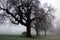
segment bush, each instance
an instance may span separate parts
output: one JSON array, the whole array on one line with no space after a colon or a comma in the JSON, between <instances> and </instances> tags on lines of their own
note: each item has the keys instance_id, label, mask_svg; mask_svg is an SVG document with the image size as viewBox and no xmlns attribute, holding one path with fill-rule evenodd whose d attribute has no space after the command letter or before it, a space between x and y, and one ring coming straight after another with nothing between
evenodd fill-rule
<instances>
[{"instance_id":1,"label":"bush","mask_svg":"<svg viewBox=\"0 0 60 40\"><path fill-rule=\"evenodd\" d=\"M25 31L21 33L23 34L21 35L26 35L28 33Z\"/></svg>"}]
</instances>

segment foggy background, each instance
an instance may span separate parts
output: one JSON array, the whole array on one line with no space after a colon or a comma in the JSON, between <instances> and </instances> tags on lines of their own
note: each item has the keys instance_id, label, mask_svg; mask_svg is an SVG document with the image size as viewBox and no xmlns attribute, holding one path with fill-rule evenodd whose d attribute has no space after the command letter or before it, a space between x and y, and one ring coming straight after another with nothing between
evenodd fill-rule
<instances>
[{"instance_id":1,"label":"foggy background","mask_svg":"<svg viewBox=\"0 0 60 40\"><path fill-rule=\"evenodd\" d=\"M0 24L0 34L14 34L18 35L25 31L26 31L26 29L23 25L19 24L21 25L16 25L9 23L11 22L7 20L6 23ZM59 33L60 29L60 7L59 3L60 5L60 0L41 0L41 2L42 4L46 2L49 4L51 4L57 11L56 10L55 15L54 26L54 33L59 34L60 32ZM1 11L0 11L1 14L3 12ZM33 33L34 33L34 32L33 31Z\"/></svg>"}]
</instances>

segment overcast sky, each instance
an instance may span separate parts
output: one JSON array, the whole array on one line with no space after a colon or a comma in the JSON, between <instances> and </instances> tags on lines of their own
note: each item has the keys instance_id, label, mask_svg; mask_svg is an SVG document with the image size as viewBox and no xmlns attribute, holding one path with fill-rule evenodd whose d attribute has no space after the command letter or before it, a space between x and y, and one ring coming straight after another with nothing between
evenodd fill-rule
<instances>
[{"instance_id":1,"label":"overcast sky","mask_svg":"<svg viewBox=\"0 0 60 40\"><path fill-rule=\"evenodd\" d=\"M44 3L47 2L47 3L52 5L57 11L55 12L56 20L59 20L60 18L60 0L41 0L43 4Z\"/></svg>"}]
</instances>

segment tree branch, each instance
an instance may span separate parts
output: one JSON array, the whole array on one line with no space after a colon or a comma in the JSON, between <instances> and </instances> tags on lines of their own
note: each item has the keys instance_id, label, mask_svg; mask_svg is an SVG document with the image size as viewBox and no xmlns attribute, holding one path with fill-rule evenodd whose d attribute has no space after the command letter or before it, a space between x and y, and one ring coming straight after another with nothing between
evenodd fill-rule
<instances>
[{"instance_id":1,"label":"tree branch","mask_svg":"<svg viewBox=\"0 0 60 40\"><path fill-rule=\"evenodd\" d=\"M22 21L17 19L19 18L17 18L11 13L6 9L0 7L0 9L1 9L7 12L7 14L11 15L14 19L23 25L26 26L26 25L27 24Z\"/></svg>"},{"instance_id":2,"label":"tree branch","mask_svg":"<svg viewBox=\"0 0 60 40\"><path fill-rule=\"evenodd\" d=\"M27 21L24 17L23 20Z\"/></svg>"},{"instance_id":3,"label":"tree branch","mask_svg":"<svg viewBox=\"0 0 60 40\"><path fill-rule=\"evenodd\" d=\"M34 19L35 20L36 17L35 16L32 20L31 18L31 23Z\"/></svg>"}]
</instances>

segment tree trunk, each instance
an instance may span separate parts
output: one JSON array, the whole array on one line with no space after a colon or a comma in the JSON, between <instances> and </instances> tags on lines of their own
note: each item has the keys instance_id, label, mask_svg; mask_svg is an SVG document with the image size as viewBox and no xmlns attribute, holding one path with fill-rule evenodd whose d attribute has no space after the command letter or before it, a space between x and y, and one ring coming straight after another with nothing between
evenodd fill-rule
<instances>
[{"instance_id":1,"label":"tree trunk","mask_svg":"<svg viewBox=\"0 0 60 40\"><path fill-rule=\"evenodd\" d=\"M27 26L27 32L26 36L28 37L32 37L31 32L31 27L29 23Z\"/></svg>"},{"instance_id":2,"label":"tree trunk","mask_svg":"<svg viewBox=\"0 0 60 40\"><path fill-rule=\"evenodd\" d=\"M46 35L46 28L45 30L45 37Z\"/></svg>"},{"instance_id":3,"label":"tree trunk","mask_svg":"<svg viewBox=\"0 0 60 40\"><path fill-rule=\"evenodd\" d=\"M30 11L27 9L28 12L27 14L27 26L26 27L27 27L27 35L26 35L27 37L32 37L32 35L31 35L31 19L30 19ZM29 13L29 14L28 13Z\"/></svg>"},{"instance_id":4,"label":"tree trunk","mask_svg":"<svg viewBox=\"0 0 60 40\"><path fill-rule=\"evenodd\" d=\"M36 33L36 35L39 36L39 32L37 28Z\"/></svg>"}]
</instances>

